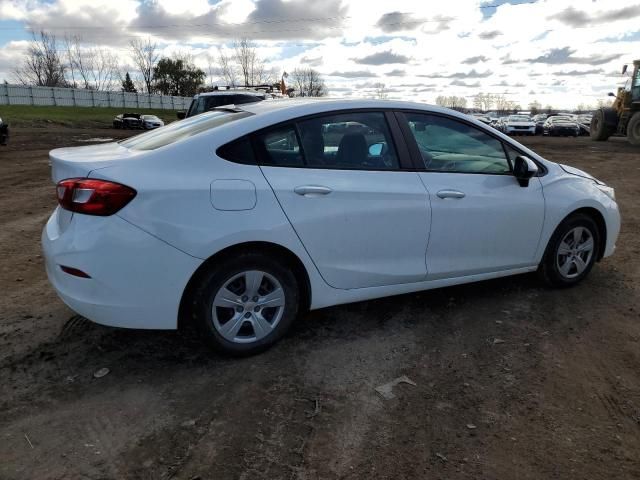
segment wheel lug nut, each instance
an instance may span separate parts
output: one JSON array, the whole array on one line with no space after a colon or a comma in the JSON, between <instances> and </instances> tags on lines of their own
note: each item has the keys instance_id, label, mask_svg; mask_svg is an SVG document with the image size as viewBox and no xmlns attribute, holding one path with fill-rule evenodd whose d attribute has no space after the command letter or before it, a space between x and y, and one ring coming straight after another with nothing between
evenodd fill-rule
<instances>
[{"instance_id":1,"label":"wheel lug nut","mask_svg":"<svg viewBox=\"0 0 640 480\"><path fill-rule=\"evenodd\" d=\"M248 296L244 295L246 296L242 296L241 300L244 302L247 302L248 300Z\"/></svg>"},{"instance_id":2,"label":"wheel lug nut","mask_svg":"<svg viewBox=\"0 0 640 480\"><path fill-rule=\"evenodd\" d=\"M260 307L258 306L256 306L254 310L255 312L259 312L260 311Z\"/></svg>"},{"instance_id":3,"label":"wheel lug nut","mask_svg":"<svg viewBox=\"0 0 640 480\"><path fill-rule=\"evenodd\" d=\"M251 313L250 312L246 312L248 313L245 313L245 318L249 318L251 317Z\"/></svg>"},{"instance_id":4,"label":"wheel lug nut","mask_svg":"<svg viewBox=\"0 0 640 480\"><path fill-rule=\"evenodd\" d=\"M258 296L254 296L252 300L254 301L252 302L256 302L260 299L259 298Z\"/></svg>"}]
</instances>

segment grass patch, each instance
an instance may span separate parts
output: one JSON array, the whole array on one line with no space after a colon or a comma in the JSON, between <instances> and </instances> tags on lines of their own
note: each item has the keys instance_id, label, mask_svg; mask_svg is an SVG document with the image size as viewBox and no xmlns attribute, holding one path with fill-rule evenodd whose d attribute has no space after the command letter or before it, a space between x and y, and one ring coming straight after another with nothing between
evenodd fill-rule
<instances>
[{"instance_id":1,"label":"grass patch","mask_svg":"<svg viewBox=\"0 0 640 480\"><path fill-rule=\"evenodd\" d=\"M116 115L126 112L132 112L144 114L152 114L157 116L167 123L177 119L176 112L172 110L124 108L85 107L45 106L13 105L0 105L0 118L11 126L25 126L30 127L54 124L72 127L88 128L111 127L113 119Z\"/></svg>"}]
</instances>

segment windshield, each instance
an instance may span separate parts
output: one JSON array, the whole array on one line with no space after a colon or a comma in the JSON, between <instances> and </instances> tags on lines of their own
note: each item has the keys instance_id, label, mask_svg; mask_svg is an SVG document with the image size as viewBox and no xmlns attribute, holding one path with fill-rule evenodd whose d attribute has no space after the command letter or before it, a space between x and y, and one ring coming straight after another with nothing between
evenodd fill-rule
<instances>
[{"instance_id":1,"label":"windshield","mask_svg":"<svg viewBox=\"0 0 640 480\"><path fill-rule=\"evenodd\" d=\"M120 142L121 145L132 150L153 150L184 139L202 132L213 129L230 122L251 116L253 114L246 112L210 111L198 116L180 121L174 122L168 125Z\"/></svg>"},{"instance_id":2,"label":"windshield","mask_svg":"<svg viewBox=\"0 0 640 480\"><path fill-rule=\"evenodd\" d=\"M153 115L143 115L142 118L146 120L158 121L160 119L157 116Z\"/></svg>"},{"instance_id":3,"label":"windshield","mask_svg":"<svg viewBox=\"0 0 640 480\"><path fill-rule=\"evenodd\" d=\"M509 121L518 122L528 122L530 121L529 117L522 115L513 115L508 118Z\"/></svg>"}]
</instances>

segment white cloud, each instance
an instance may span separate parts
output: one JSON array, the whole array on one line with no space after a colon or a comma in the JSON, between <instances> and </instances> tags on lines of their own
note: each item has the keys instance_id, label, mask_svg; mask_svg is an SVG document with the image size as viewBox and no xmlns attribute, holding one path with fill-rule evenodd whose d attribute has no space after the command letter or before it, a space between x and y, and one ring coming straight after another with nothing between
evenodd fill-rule
<instances>
[{"instance_id":1,"label":"white cloud","mask_svg":"<svg viewBox=\"0 0 640 480\"><path fill-rule=\"evenodd\" d=\"M390 97L432 102L439 94L471 96L479 92L503 93L524 105L534 99L566 108L582 103L594 103L626 79L615 74L623 63L629 63L640 50L637 27L640 16L640 0L609 0L602 2L587 0L541 0L532 4L502 4L486 19L480 6L492 2L477 0L457 0L453 2L427 2L423 0L395 0L391 3L366 0L327 0L321 3L302 0L224 0L212 4L202 0L0 0L0 20L16 20L34 28L45 28L61 36L67 33L80 34L85 40L115 49L124 64L128 62L126 44L133 36L152 37L163 45L163 54L190 51L201 68L207 68L207 56L216 57L218 46L228 51L232 39L248 36L256 41L259 53L278 71L290 71L298 66L313 66L325 76L331 93L337 96L359 96L372 94L370 90L355 87L366 76L374 82L385 82ZM0 77L10 78L11 62L15 62L26 44L13 42L7 29L0 59Z\"/></svg>"}]
</instances>

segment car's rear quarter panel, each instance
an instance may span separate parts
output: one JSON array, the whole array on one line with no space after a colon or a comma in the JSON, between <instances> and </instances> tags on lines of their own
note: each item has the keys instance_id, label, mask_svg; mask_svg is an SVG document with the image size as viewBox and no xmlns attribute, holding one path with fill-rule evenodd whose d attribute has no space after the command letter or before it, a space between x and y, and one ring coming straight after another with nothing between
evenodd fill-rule
<instances>
[{"instance_id":1,"label":"car's rear quarter panel","mask_svg":"<svg viewBox=\"0 0 640 480\"><path fill-rule=\"evenodd\" d=\"M242 134L237 132L232 136L206 134L150 152L131 162L125 162L95 171L90 176L120 182L137 190L137 197L116 215L187 254L199 259L199 264L227 247L249 242L268 242L284 247L296 255L302 262L306 269L315 294L328 287L318 272L277 201L273 192L258 166L238 164L218 158L215 154L216 147ZM252 183L255 187L255 207L248 209L227 211L214 208L211 199L211 183L219 180L239 180Z\"/></svg>"}]
</instances>

